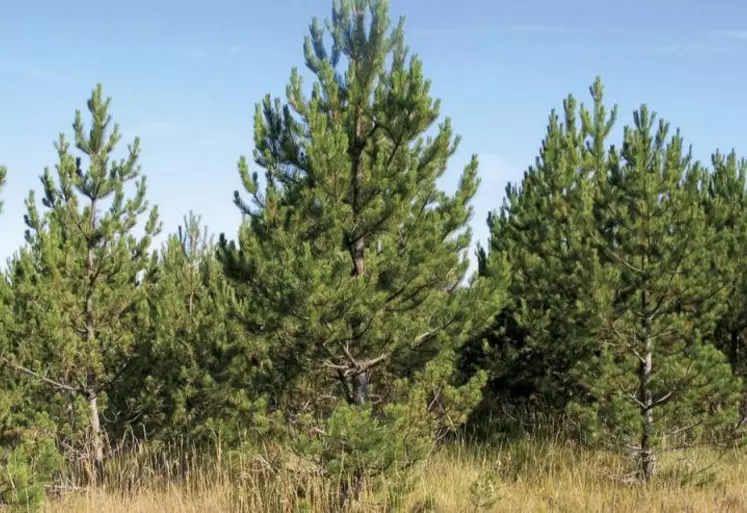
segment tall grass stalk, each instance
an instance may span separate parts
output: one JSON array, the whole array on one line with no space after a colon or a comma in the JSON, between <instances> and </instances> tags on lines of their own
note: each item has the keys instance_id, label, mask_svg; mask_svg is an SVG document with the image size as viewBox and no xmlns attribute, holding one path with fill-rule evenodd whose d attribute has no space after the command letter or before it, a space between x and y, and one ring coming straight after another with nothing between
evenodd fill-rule
<instances>
[{"instance_id":1,"label":"tall grass stalk","mask_svg":"<svg viewBox=\"0 0 747 513\"><path fill-rule=\"evenodd\" d=\"M62 488L60 496L49 501L45 510L63 513L124 512L236 513L277 512L338 513L344 510L355 512L462 512L481 511L504 512L605 512L716 512L747 511L747 469L744 455L735 449L723 457L706 449L667 453L661 462L659 475L649 486L627 478L632 462L626 455L587 450L557 441L547 442L528 438L518 442L480 446L460 442L444 446L411 476L408 487L402 491L402 480L370 484L360 501L343 507L338 499L339 483L330 482L310 464L294 458L280 447L266 446L258 450L229 453L200 451L185 444L156 449L143 447L111 459L105 483L93 488ZM65 482L74 483L76 477L70 474Z\"/></svg>"}]
</instances>

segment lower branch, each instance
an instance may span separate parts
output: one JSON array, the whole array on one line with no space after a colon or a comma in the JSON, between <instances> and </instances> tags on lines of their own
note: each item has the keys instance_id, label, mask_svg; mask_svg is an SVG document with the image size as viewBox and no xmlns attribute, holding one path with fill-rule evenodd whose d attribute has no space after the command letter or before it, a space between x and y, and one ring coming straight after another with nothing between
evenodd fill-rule
<instances>
[{"instance_id":1,"label":"lower branch","mask_svg":"<svg viewBox=\"0 0 747 513\"><path fill-rule=\"evenodd\" d=\"M19 371L42 381L56 388L76 393L82 392L80 389L59 382L46 377L32 370L13 362L4 356L0 356L0 361L2 361Z\"/></svg>"}]
</instances>

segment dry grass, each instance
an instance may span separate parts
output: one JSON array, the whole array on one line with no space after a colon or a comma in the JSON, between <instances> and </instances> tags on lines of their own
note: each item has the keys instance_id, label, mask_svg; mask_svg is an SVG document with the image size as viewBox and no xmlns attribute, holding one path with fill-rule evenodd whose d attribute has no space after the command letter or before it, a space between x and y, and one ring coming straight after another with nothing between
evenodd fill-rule
<instances>
[{"instance_id":1,"label":"dry grass","mask_svg":"<svg viewBox=\"0 0 747 513\"><path fill-rule=\"evenodd\" d=\"M630 465L624 458L601 452L588 452L561 445L522 442L488 450L467 449L463 446L453 446L435 455L415 473L399 508L387 510L384 505L386 492L369 493L350 511L457 512L487 511L500 512L726 512L747 512L747 459L736 451L721 456L716 465L710 465L719 457L704 449L686 454L670 454L661 460L659 476L653 484L645 485L623 479ZM65 513L155 513L159 512L192 513L289 512L333 513L340 510L330 498L334 487L286 460L258 458L245 458L231 465L223 457L211 458L209 464L199 463L197 457L181 458L180 462L149 456L119 462L114 478L101 488L71 493L47 503L47 511ZM394 478L389 485L402 481Z\"/></svg>"}]
</instances>

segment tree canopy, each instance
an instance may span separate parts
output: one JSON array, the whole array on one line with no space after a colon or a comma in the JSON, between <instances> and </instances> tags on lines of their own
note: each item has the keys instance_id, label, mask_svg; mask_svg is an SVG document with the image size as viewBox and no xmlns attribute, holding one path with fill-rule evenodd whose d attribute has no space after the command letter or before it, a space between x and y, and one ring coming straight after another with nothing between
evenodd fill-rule
<instances>
[{"instance_id":1,"label":"tree canopy","mask_svg":"<svg viewBox=\"0 0 747 513\"><path fill-rule=\"evenodd\" d=\"M46 484L72 468L83 483L96 482L117 468L119 457L187 445L233 458L268 450L289 468L307 464L335 490L334 498L347 506L382 475L393 475L404 490L412 469L438 445L456 437L497 439L550 429L553 437L632 456L641 479L654 480L661 450L706 443L715 449L744 438L747 308L745 161L735 152L714 151L708 164L697 161L682 135L645 104L633 112L631 123L616 133L619 109L606 103L601 77L592 82L588 104L566 95L561 110L552 110L536 158L519 181L506 187L502 206L485 220L473 218L473 202L482 182L478 155L456 170L452 161L462 142L432 91L425 64L406 45L404 20L392 21L386 0L335 0L329 20L312 20L302 48L305 71L293 67L283 98L267 94L255 107L252 159L240 156L233 202L242 221L238 233L214 236L194 209L155 247L161 229L158 208L147 200L138 138L124 148L101 85L94 87L83 112L75 112L72 139L59 135L55 168L42 170L39 188L26 197L26 239L10 259L0 281L0 465L0 504L40 506ZM489 224L490 240L470 256L474 222ZM453 191L441 186L447 175L459 176ZM0 166L0 194L6 182L6 168Z\"/></svg>"}]
</instances>

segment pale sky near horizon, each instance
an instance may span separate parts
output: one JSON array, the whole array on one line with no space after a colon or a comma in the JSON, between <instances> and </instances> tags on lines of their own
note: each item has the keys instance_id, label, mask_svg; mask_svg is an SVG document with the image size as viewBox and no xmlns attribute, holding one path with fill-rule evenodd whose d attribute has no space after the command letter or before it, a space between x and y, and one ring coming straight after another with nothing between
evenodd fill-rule
<instances>
[{"instance_id":1,"label":"pale sky near horizon","mask_svg":"<svg viewBox=\"0 0 747 513\"><path fill-rule=\"evenodd\" d=\"M266 93L282 97L292 66L303 67L302 43L313 15L325 19L330 13L331 0L279 0L272 2L237 0L196 1L132 0L121 2L27 0L5 3L0 20L0 115L4 126L0 140L0 162L9 168L8 184L2 196L6 206L0 217L0 268L23 241L24 200L32 187L40 193L39 177L45 166L54 167L56 156L52 143L62 131L70 136L74 111L84 107L91 90L99 81L112 99L112 114L123 130L123 144L140 135L143 150L141 162L149 184L148 199L159 206L165 234L174 232L189 209L201 215L211 232L234 236L241 218L231 199L240 182L235 165L241 153L251 157L254 106ZM529 0L525 2L391 0L393 19L405 14L407 43L423 60L425 74L432 79L432 94L442 99L442 114L450 116L463 141L442 184L450 192L472 152L480 155L482 186L475 201L474 238L484 242L488 236L485 219L489 211L500 207L507 181L519 181L525 169L534 162L550 112L569 92L587 102L587 89L597 74L604 79L608 102L620 104L620 124L632 122L632 110L644 102L682 131L687 143L692 143L697 157L706 161L714 150L747 152L747 5L737 0L692 1L632 0L624 2Z\"/></svg>"}]
</instances>

